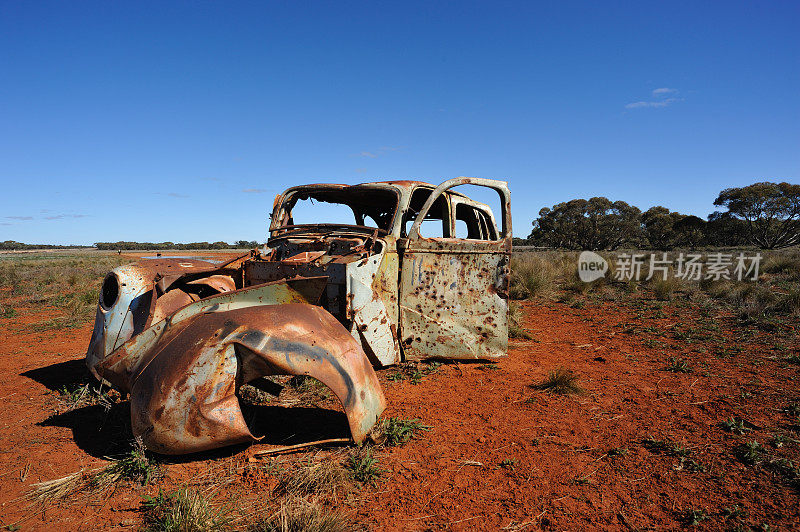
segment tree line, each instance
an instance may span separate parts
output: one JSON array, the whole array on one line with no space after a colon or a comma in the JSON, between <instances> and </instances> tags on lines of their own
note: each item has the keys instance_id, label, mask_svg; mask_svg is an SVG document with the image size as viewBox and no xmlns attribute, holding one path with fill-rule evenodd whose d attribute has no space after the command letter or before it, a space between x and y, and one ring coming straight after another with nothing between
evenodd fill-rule
<instances>
[{"instance_id":1,"label":"tree line","mask_svg":"<svg viewBox=\"0 0 800 532\"><path fill-rule=\"evenodd\" d=\"M27 244L11 240L0 242L0 250L24 250L47 249L70 249L85 248L90 246L70 245L57 245L35 244Z\"/></svg>"},{"instance_id":2,"label":"tree line","mask_svg":"<svg viewBox=\"0 0 800 532\"><path fill-rule=\"evenodd\" d=\"M93 245L100 250L214 250L244 248L254 248L260 245L258 241L238 240L231 244L220 241L211 243L207 242L176 243L170 242L162 242L158 243L146 242L131 242L127 241L109 242L98 242Z\"/></svg>"},{"instance_id":3,"label":"tree line","mask_svg":"<svg viewBox=\"0 0 800 532\"><path fill-rule=\"evenodd\" d=\"M776 249L800 244L800 185L785 183L760 182L744 187L723 189L713 204L724 209L711 214L705 219L672 211L660 205L644 211L623 201L612 201L604 197L572 200L541 209L538 218L533 221L533 230L527 239L516 239L514 244L577 250L614 250L624 246L663 250L685 247L692 248L701 246L730 247L753 245L763 249Z\"/></svg>"},{"instance_id":4,"label":"tree line","mask_svg":"<svg viewBox=\"0 0 800 532\"><path fill-rule=\"evenodd\" d=\"M157 243L124 241L112 242L95 242L94 247L100 250L203 250L236 249L245 248L250 249L259 246L259 241L237 240L234 244L220 241L211 243L207 242L178 243L168 242ZM28 244L10 240L0 242L0 250L26 250L49 249L73 249L86 248L92 246L70 245Z\"/></svg>"}]
</instances>

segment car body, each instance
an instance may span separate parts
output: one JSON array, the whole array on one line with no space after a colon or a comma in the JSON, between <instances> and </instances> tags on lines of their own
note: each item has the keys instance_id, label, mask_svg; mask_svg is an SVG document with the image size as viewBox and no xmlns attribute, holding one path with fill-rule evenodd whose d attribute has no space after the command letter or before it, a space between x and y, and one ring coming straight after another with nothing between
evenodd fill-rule
<instances>
[{"instance_id":1,"label":"car body","mask_svg":"<svg viewBox=\"0 0 800 532\"><path fill-rule=\"evenodd\" d=\"M386 404L373 367L437 358L490 360L507 355L508 284L511 247L510 193L505 182L461 176L436 186L416 181L378 182L355 185L315 184L291 188L275 198L267 245L221 265L191 259L156 259L114 269L104 281L86 364L94 374L131 396L132 430L154 451L178 455L256 439L243 419L236 394L242 385L270 374L309 375L329 387L343 404L354 442L364 441ZM348 223L296 223L300 205L327 203L343 210ZM496 192L500 202L499 224L490 208L452 189L461 186L485 187ZM421 227L437 226L437 236L422 236ZM457 238L457 224L464 234Z\"/></svg>"}]
</instances>

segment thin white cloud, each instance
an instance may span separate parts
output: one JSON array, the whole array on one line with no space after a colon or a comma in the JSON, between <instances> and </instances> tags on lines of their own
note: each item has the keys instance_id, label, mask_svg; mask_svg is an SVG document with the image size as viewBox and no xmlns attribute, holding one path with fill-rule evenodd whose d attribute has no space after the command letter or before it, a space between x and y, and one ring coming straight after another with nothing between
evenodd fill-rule
<instances>
[{"instance_id":1,"label":"thin white cloud","mask_svg":"<svg viewBox=\"0 0 800 532\"><path fill-rule=\"evenodd\" d=\"M669 88L663 87L665 88L658 88L652 91L652 96L657 96L669 94L674 94L678 92L678 90L677 89Z\"/></svg>"},{"instance_id":2,"label":"thin white cloud","mask_svg":"<svg viewBox=\"0 0 800 532\"><path fill-rule=\"evenodd\" d=\"M401 149L400 147L394 147L384 146L372 151L362 151L355 155L360 157L375 158L390 152L397 151Z\"/></svg>"},{"instance_id":3,"label":"thin white cloud","mask_svg":"<svg viewBox=\"0 0 800 532\"><path fill-rule=\"evenodd\" d=\"M16 220L24 221L33 220L33 216L6 216L5 219Z\"/></svg>"},{"instance_id":4,"label":"thin white cloud","mask_svg":"<svg viewBox=\"0 0 800 532\"><path fill-rule=\"evenodd\" d=\"M163 195L174 198L187 198L190 196L180 193L174 192L171 192L167 193L163 193Z\"/></svg>"},{"instance_id":5,"label":"thin white cloud","mask_svg":"<svg viewBox=\"0 0 800 532\"><path fill-rule=\"evenodd\" d=\"M243 193L258 194L269 192L265 189L255 188L248 188L242 190Z\"/></svg>"},{"instance_id":6,"label":"thin white cloud","mask_svg":"<svg viewBox=\"0 0 800 532\"><path fill-rule=\"evenodd\" d=\"M668 98L663 100L657 101L643 101L633 102L626 105L625 108L629 109L642 108L661 108L666 107L676 102L682 100L675 98Z\"/></svg>"},{"instance_id":7,"label":"thin white cloud","mask_svg":"<svg viewBox=\"0 0 800 532\"><path fill-rule=\"evenodd\" d=\"M44 217L44 219L49 220L56 220L68 218L84 218L90 216L86 214L59 214L57 215L53 215Z\"/></svg>"},{"instance_id":8,"label":"thin white cloud","mask_svg":"<svg viewBox=\"0 0 800 532\"><path fill-rule=\"evenodd\" d=\"M625 109L658 108L665 108L684 99L677 97L679 90L674 88L664 87L653 89L651 92L652 99L632 102L625 105Z\"/></svg>"}]
</instances>

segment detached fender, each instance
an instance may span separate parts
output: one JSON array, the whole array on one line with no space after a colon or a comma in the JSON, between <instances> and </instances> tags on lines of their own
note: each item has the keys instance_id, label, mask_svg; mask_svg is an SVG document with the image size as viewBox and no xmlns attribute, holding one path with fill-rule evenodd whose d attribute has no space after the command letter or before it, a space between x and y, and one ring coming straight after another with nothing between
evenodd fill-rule
<instances>
[{"instance_id":1,"label":"detached fender","mask_svg":"<svg viewBox=\"0 0 800 532\"><path fill-rule=\"evenodd\" d=\"M262 376L282 374L311 376L331 389L343 406L354 442L364 441L385 407L385 399L372 366L356 340L333 316L318 306L301 303L236 308L199 314L171 325L168 319L165 327L145 353L127 345L97 366L98 374L130 390L132 428L135 436L141 436L148 449L165 454L179 454L197 452L258 439L249 430L243 417L236 393L240 386Z\"/></svg>"}]
</instances>

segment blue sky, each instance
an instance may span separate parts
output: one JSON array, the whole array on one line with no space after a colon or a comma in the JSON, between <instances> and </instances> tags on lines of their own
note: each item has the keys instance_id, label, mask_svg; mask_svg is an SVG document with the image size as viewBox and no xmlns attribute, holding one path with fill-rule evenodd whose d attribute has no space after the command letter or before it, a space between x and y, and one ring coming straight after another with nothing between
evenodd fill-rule
<instances>
[{"instance_id":1,"label":"blue sky","mask_svg":"<svg viewBox=\"0 0 800 532\"><path fill-rule=\"evenodd\" d=\"M578 197L605 196L647 208L656 204L706 217L720 189L765 180L800 181L800 2L212 2L6 2L0 6L0 240L68 244L115 240L164 241L265 240L273 196L288 186L310 182L345 182L414 178L435 182L461 175L506 179L511 185L515 235L526 237L540 208Z\"/></svg>"}]
</instances>

